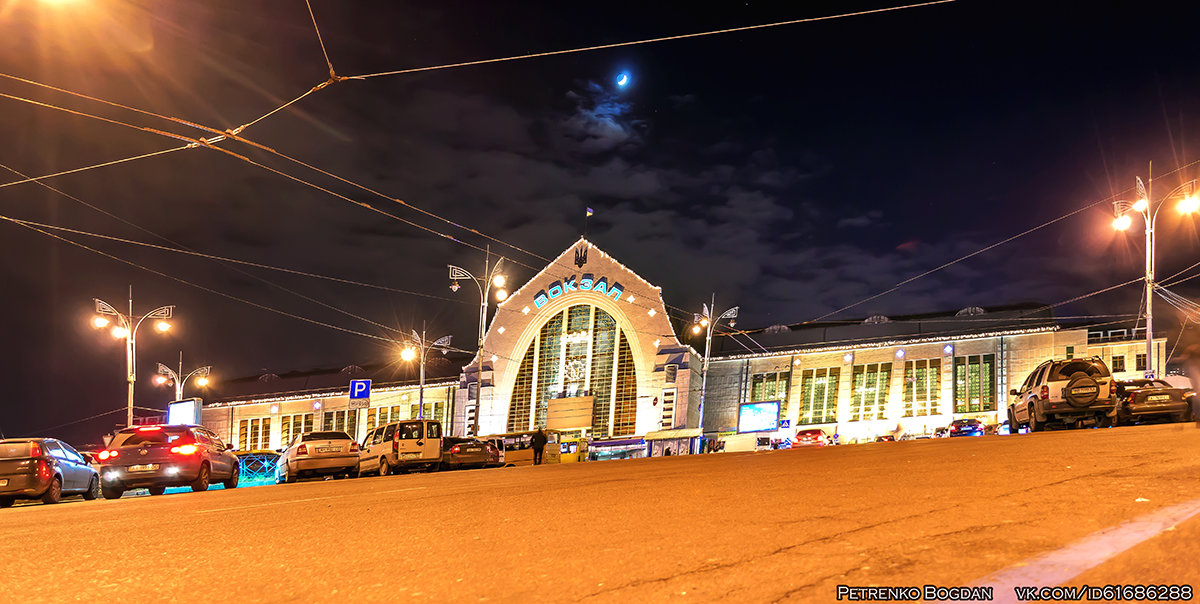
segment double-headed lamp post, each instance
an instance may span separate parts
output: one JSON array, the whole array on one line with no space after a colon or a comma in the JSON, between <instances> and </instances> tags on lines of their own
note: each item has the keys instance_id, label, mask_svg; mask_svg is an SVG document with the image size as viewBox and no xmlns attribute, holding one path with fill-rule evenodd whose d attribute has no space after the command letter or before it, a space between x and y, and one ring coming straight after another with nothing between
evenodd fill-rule
<instances>
[{"instance_id":1,"label":"double-headed lamp post","mask_svg":"<svg viewBox=\"0 0 1200 604\"><path fill-rule=\"evenodd\" d=\"M110 332L115 339L125 338L126 347L127 377L127 426L133 426L134 391L136 378L136 336L138 329L148 318L154 320L155 329L161 333L170 330L171 324L165 320L172 318L174 306L170 305L159 307L139 317L134 315L131 288L130 288L129 311L127 315L120 312L111 305L99 299L94 299L96 315L91 324L98 329L106 328L115 321L108 317L115 317L116 324L112 328Z\"/></svg>"},{"instance_id":2,"label":"double-headed lamp post","mask_svg":"<svg viewBox=\"0 0 1200 604\"><path fill-rule=\"evenodd\" d=\"M694 323L692 327L693 333L699 335L703 330L706 334L704 359L702 366L702 379L698 415L698 427L703 438L704 418L704 407L706 392L707 375L709 368L711 342L715 327L722 319L729 319L730 328L734 326L739 307L735 306L726 310L714 319L711 315L710 308L715 312L715 295L712 301L712 306L704 305L702 313L694 313Z\"/></svg>"},{"instance_id":3,"label":"double-headed lamp post","mask_svg":"<svg viewBox=\"0 0 1200 604\"><path fill-rule=\"evenodd\" d=\"M158 375L153 379L157 385L164 385L169 382L173 384L175 389L175 401L183 400L183 394L184 386L188 380L195 376L195 384L201 387L209 385L209 378L211 371L211 366L202 366L181 377L183 373L182 364L182 353L181 355L178 372L162 363L158 363Z\"/></svg>"},{"instance_id":4,"label":"double-headed lamp post","mask_svg":"<svg viewBox=\"0 0 1200 604\"><path fill-rule=\"evenodd\" d=\"M447 335L433 341L427 340L424 330L419 334L413 329L408 346L401 351L401 358L406 362L411 361L419 356L420 362L419 398L418 419L424 419L424 409L423 398L425 382L425 366L428 353L430 349L437 349L444 355L451 351L450 344L452 336Z\"/></svg>"},{"instance_id":5,"label":"double-headed lamp post","mask_svg":"<svg viewBox=\"0 0 1200 604\"><path fill-rule=\"evenodd\" d=\"M504 301L509 294L505 288L507 277L499 272L503 259L499 257L495 265L490 265L490 246L485 254L484 277L477 277L469 271L456 265L448 265L449 271L449 278L453 281L449 288L456 293L460 289L459 280L469 280L476 285L480 296L480 303L477 348L477 392L475 421L472 427L472 433L478 433L479 406L482 389L483 345L486 332L489 296L493 286L497 288L495 296L498 302Z\"/></svg>"},{"instance_id":6,"label":"double-headed lamp post","mask_svg":"<svg viewBox=\"0 0 1200 604\"><path fill-rule=\"evenodd\" d=\"M1196 180L1191 180L1177 187L1156 202L1152 201L1150 188L1139 177L1136 182L1138 198L1135 202L1121 201L1114 202L1115 218L1113 222L1114 228L1121 231L1127 230L1132 224L1131 213L1137 213L1143 218L1145 229L1145 278L1146 358L1146 367L1144 376L1148 378L1158 377L1154 364L1155 357L1153 343L1153 314L1152 305L1155 283L1155 229L1158 212L1169 200L1183 194L1176 207L1180 214L1192 214L1200 210L1200 200L1195 191ZM1152 186L1153 179L1149 179Z\"/></svg>"}]
</instances>

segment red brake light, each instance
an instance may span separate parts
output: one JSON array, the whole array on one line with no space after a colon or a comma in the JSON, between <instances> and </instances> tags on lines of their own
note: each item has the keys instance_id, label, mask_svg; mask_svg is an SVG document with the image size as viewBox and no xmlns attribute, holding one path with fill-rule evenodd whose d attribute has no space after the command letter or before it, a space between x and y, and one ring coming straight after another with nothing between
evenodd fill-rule
<instances>
[{"instance_id":1,"label":"red brake light","mask_svg":"<svg viewBox=\"0 0 1200 604\"><path fill-rule=\"evenodd\" d=\"M143 426L145 427L140 427L136 430L141 431L157 431L163 429L159 426Z\"/></svg>"},{"instance_id":2,"label":"red brake light","mask_svg":"<svg viewBox=\"0 0 1200 604\"><path fill-rule=\"evenodd\" d=\"M171 448L171 452L180 454L185 455L191 455L196 453L199 449L196 444L185 444L177 446Z\"/></svg>"},{"instance_id":3,"label":"red brake light","mask_svg":"<svg viewBox=\"0 0 1200 604\"><path fill-rule=\"evenodd\" d=\"M300 444L297 449L297 454L300 455L308 455L308 451L307 446L306 444Z\"/></svg>"},{"instance_id":4,"label":"red brake light","mask_svg":"<svg viewBox=\"0 0 1200 604\"><path fill-rule=\"evenodd\" d=\"M1047 385L1042 385L1040 391L1040 398L1045 399L1049 399L1049 390Z\"/></svg>"},{"instance_id":5,"label":"red brake light","mask_svg":"<svg viewBox=\"0 0 1200 604\"><path fill-rule=\"evenodd\" d=\"M35 442L31 442L30 453L30 457L41 457L43 453L41 448L40 443Z\"/></svg>"},{"instance_id":6,"label":"red brake light","mask_svg":"<svg viewBox=\"0 0 1200 604\"><path fill-rule=\"evenodd\" d=\"M450 450L449 452L452 454L458 454L460 451L460 446L458 445L453 445Z\"/></svg>"},{"instance_id":7,"label":"red brake light","mask_svg":"<svg viewBox=\"0 0 1200 604\"><path fill-rule=\"evenodd\" d=\"M352 442L350 449L350 453L354 453L359 451L359 446L357 442Z\"/></svg>"},{"instance_id":8,"label":"red brake light","mask_svg":"<svg viewBox=\"0 0 1200 604\"><path fill-rule=\"evenodd\" d=\"M38 473L39 477L43 478L47 478L51 475L51 471L49 465L45 459L38 458Z\"/></svg>"}]
</instances>

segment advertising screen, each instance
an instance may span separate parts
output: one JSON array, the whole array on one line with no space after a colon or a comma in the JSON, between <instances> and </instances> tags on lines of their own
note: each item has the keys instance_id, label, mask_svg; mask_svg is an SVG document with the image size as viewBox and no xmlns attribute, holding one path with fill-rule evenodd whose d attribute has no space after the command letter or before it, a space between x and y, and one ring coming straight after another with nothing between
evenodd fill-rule
<instances>
[{"instance_id":1,"label":"advertising screen","mask_svg":"<svg viewBox=\"0 0 1200 604\"><path fill-rule=\"evenodd\" d=\"M780 405L780 401L768 401L764 402L744 403L739 406L738 421L738 433L769 431L778 430L778 425Z\"/></svg>"},{"instance_id":2,"label":"advertising screen","mask_svg":"<svg viewBox=\"0 0 1200 604\"><path fill-rule=\"evenodd\" d=\"M199 424L200 414L201 399L195 398L171 402L168 406L168 415L167 424L178 425Z\"/></svg>"}]
</instances>

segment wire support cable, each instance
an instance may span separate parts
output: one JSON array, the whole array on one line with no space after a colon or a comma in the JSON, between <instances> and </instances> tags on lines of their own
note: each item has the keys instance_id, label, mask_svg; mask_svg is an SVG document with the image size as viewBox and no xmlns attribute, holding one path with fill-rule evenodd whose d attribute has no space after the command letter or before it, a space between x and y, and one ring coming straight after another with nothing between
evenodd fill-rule
<instances>
[{"instance_id":1,"label":"wire support cable","mask_svg":"<svg viewBox=\"0 0 1200 604\"><path fill-rule=\"evenodd\" d=\"M370 78L399 75L530 59L544 57L578 53L702 37L733 33L791 25L841 19L917 8L950 3L956 0L935 0L935 1L831 15L790 20L770 23L675 35L569 49L447 64L397 70L346 77L345 79L363 80Z\"/></svg>"}]
</instances>

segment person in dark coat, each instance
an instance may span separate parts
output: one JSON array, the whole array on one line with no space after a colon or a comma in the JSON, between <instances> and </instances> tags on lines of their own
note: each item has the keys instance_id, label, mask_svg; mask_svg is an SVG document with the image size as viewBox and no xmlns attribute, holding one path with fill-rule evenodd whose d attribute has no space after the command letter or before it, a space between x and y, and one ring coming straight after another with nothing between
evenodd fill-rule
<instances>
[{"instance_id":1,"label":"person in dark coat","mask_svg":"<svg viewBox=\"0 0 1200 604\"><path fill-rule=\"evenodd\" d=\"M547 436L540 426L537 431L532 435L531 444L533 449L534 465L540 465L542 462L544 449L547 443Z\"/></svg>"}]
</instances>

